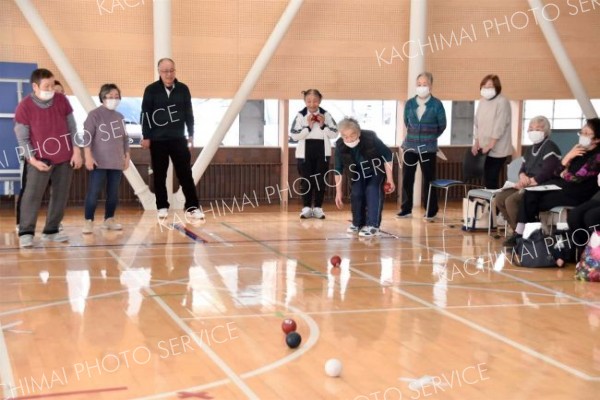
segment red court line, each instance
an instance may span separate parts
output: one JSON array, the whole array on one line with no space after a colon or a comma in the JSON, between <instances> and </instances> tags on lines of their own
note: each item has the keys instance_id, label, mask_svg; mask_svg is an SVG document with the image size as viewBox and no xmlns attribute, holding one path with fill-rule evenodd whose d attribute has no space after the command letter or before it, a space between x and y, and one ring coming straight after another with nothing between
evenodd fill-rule
<instances>
[{"instance_id":1,"label":"red court line","mask_svg":"<svg viewBox=\"0 0 600 400\"><path fill-rule=\"evenodd\" d=\"M13 397L5 400L17 400L36 399L54 397L64 396L68 396L82 394L91 394L96 393L116 391L126 390L129 388L125 386L115 387L97 389L85 390L66 392L61 392L45 394L27 396Z\"/></svg>"}]
</instances>

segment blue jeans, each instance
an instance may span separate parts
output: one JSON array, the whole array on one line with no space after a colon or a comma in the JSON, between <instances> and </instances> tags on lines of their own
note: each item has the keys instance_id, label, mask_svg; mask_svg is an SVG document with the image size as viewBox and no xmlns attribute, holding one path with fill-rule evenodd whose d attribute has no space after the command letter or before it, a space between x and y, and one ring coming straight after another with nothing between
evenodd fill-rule
<instances>
[{"instance_id":1,"label":"blue jeans","mask_svg":"<svg viewBox=\"0 0 600 400\"><path fill-rule=\"evenodd\" d=\"M122 174L122 170L108 169L95 169L90 172L89 185L85 200L85 220L94 220L94 216L97 204L98 198L103 187L106 181L106 191L105 218L106 219L114 217L115 212L118 202L118 190Z\"/></svg>"},{"instance_id":2,"label":"blue jeans","mask_svg":"<svg viewBox=\"0 0 600 400\"><path fill-rule=\"evenodd\" d=\"M382 186L385 179L385 175L380 173L365 178L363 173L357 180L352 181L351 192L352 224L357 227L370 226L379 228L381 221L382 212L383 208L384 194Z\"/></svg>"}]
</instances>

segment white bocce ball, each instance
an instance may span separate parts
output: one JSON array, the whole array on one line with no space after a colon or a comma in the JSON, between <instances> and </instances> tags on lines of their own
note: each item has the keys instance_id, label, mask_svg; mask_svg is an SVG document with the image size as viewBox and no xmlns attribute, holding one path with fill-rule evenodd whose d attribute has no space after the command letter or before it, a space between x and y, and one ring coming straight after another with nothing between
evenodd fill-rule
<instances>
[{"instance_id":1,"label":"white bocce ball","mask_svg":"<svg viewBox=\"0 0 600 400\"><path fill-rule=\"evenodd\" d=\"M342 371L342 364L340 360L336 359L329 359L325 364L325 372L328 376L333 377L339 377Z\"/></svg>"}]
</instances>

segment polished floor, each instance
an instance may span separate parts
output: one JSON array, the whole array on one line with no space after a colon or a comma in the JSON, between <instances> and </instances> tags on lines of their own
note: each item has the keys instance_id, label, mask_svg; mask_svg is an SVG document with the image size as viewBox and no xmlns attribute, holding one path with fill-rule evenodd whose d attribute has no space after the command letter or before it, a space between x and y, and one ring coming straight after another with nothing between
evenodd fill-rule
<instances>
[{"instance_id":1,"label":"polished floor","mask_svg":"<svg viewBox=\"0 0 600 400\"><path fill-rule=\"evenodd\" d=\"M484 232L466 233L456 226L425 222L418 217L396 221L394 210L386 203L382 236L366 240L346 233L350 211L328 211L326 220L299 220L297 212L262 206L209 215L203 224L187 223L187 233L172 226L187 222L181 212L172 212L167 220L158 222L156 213L120 208L121 233L95 227L94 235L82 235L82 210L70 208L63 224L71 240L65 244L43 243L38 235L33 249L19 250L11 210L0 210L0 381L3 398L118 399L387 399L598 399L600 391L600 284L578 282L573 279L574 264L562 269L526 269L514 266L502 251L501 242ZM285 318L294 318L303 341L297 349L288 348L280 325ZM327 377L323 364L334 357L344 365L340 377ZM335 254L343 258L340 268L333 268L328 260ZM457 207L450 211L450 222L459 220Z\"/></svg>"}]
</instances>

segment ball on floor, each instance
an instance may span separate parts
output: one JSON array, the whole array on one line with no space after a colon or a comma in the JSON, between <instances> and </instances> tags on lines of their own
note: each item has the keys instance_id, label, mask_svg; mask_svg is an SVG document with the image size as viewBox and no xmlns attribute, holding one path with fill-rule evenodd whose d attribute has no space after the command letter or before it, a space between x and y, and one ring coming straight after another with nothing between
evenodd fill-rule
<instances>
[{"instance_id":1,"label":"ball on floor","mask_svg":"<svg viewBox=\"0 0 600 400\"><path fill-rule=\"evenodd\" d=\"M295 332L297 328L297 326L296 322L292 319L285 319L282 323L282 329L285 334L289 334L291 332Z\"/></svg>"},{"instance_id":2,"label":"ball on floor","mask_svg":"<svg viewBox=\"0 0 600 400\"><path fill-rule=\"evenodd\" d=\"M286 343L288 347L292 349L297 348L300 344L302 339L300 335L296 332L291 332L286 335Z\"/></svg>"},{"instance_id":3,"label":"ball on floor","mask_svg":"<svg viewBox=\"0 0 600 400\"><path fill-rule=\"evenodd\" d=\"M329 359L325 364L325 372L328 376L333 377L338 377L341 375L342 369L342 364L340 360L336 359Z\"/></svg>"}]
</instances>

